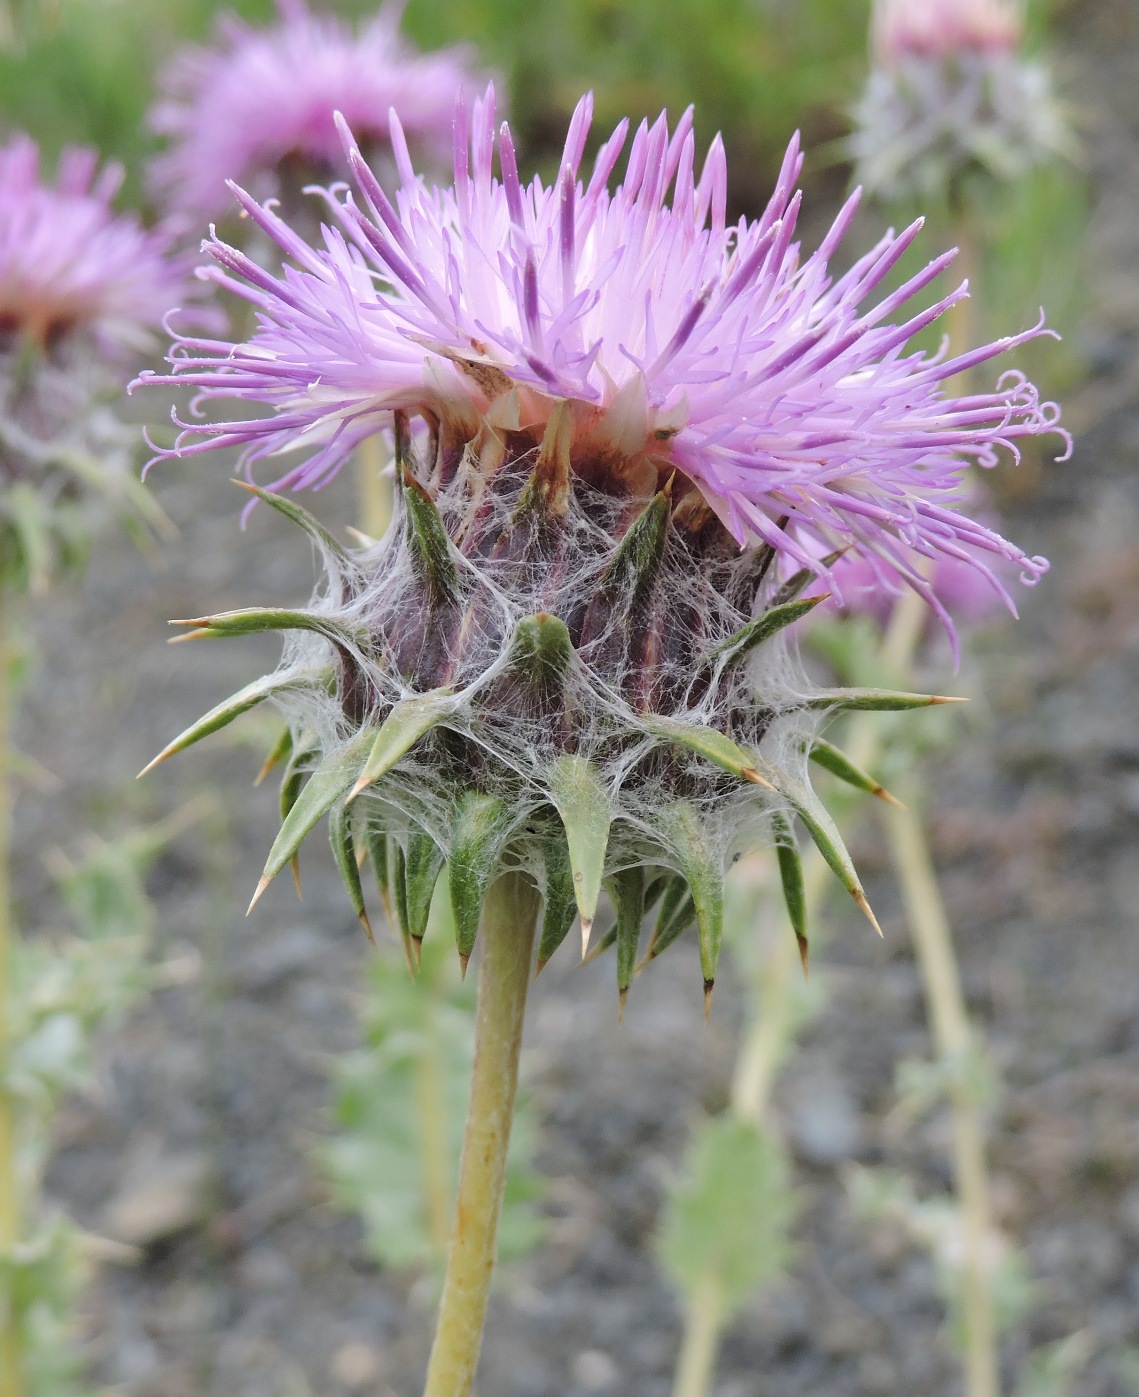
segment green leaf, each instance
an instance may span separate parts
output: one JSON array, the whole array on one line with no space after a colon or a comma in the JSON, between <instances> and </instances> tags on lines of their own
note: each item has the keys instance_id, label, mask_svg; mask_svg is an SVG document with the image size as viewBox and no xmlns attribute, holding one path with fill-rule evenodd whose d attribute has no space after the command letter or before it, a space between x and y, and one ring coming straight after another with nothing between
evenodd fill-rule
<instances>
[{"instance_id":1,"label":"green leaf","mask_svg":"<svg viewBox=\"0 0 1139 1397\"><path fill-rule=\"evenodd\" d=\"M657 1249L669 1276L689 1301L712 1282L718 1289L719 1322L725 1323L763 1285L778 1278L790 1257L789 1234L794 1212L786 1162L777 1141L751 1122L728 1115L707 1121L692 1134L681 1176L668 1192Z\"/></svg>"},{"instance_id":2,"label":"green leaf","mask_svg":"<svg viewBox=\"0 0 1139 1397\"><path fill-rule=\"evenodd\" d=\"M138 775L144 775L171 756L188 748L207 736L225 727L239 716L271 697L286 693L327 687L333 677L329 667L269 675L256 680L212 709L184 731L164 748Z\"/></svg>"},{"instance_id":3,"label":"green leaf","mask_svg":"<svg viewBox=\"0 0 1139 1397\"><path fill-rule=\"evenodd\" d=\"M761 764L741 747L717 729L698 724L687 723L653 715L643 719L649 731L665 740L687 748L743 781L772 788L772 784L758 769Z\"/></svg>"},{"instance_id":4,"label":"green leaf","mask_svg":"<svg viewBox=\"0 0 1139 1397\"><path fill-rule=\"evenodd\" d=\"M443 688L404 699L396 703L379 728L369 755L349 798L354 799L367 787L391 770L414 745L433 727L456 712L459 705L451 689Z\"/></svg>"},{"instance_id":5,"label":"green leaf","mask_svg":"<svg viewBox=\"0 0 1139 1397\"><path fill-rule=\"evenodd\" d=\"M709 1007L722 943L724 906L723 869L713 841L709 836L693 806L683 801L672 801L662 806L654 819L666 845L673 854L688 884L696 917L699 939L701 968L704 981L706 1013Z\"/></svg>"},{"instance_id":6,"label":"green leaf","mask_svg":"<svg viewBox=\"0 0 1139 1397\"><path fill-rule=\"evenodd\" d=\"M414 942L421 942L426 932L435 887L444 863L444 854L430 835L420 830L412 830L408 837L405 855L405 897L408 931Z\"/></svg>"},{"instance_id":7,"label":"green leaf","mask_svg":"<svg viewBox=\"0 0 1139 1397\"><path fill-rule=\"evenodd\" d=\"M459 576L447 532L434 501L412 474L406 462L406 446L400 447L400 434L397 430L397 479L401 484L406 523L405 539L414 573L426 589L434 606L454 604L460 600Z\"/></svg>"},{"instance_id":8,"label":"green leaf","mask_svg":"<svg viewBox=\"0 0 1139 1397\"><path fill-rule=\"evenodd\" d=\"M736 665L780 631L808 614L827 597L818 596L772 607L755 618L728 639L710 651L701 663L701 667L708 667L718 662L726 668Z\"/></svg>"},{"instance_id":9,"label":"green leaf","mask_svg":"<svg viewBox=\"0 0 1139 1397\"><path fill-rule=\"evenodd\" d=\"M821 855L854 899L880 936L881 930L870 906L840 832L822 802L810 786L800 782L784 773L777 773L778 789L790 803L806 827Z\"/></svg>"},{"instance_id":10,"label":"green leaf","mask_svg":"<svg viewBox=\"0 0 1139 1397\"><path fill-rule=\"evenodd\" d=\"M925 695L873 688L841 688L815 692L807 698L801 706L816 710L853 711L880 711L887 712L904 711L951 703L965 702L966 699L948 696Z\"/></svg>"},{"instance_id":11,"label":"green leaf","mask_svg":"<svg viewBox=\"0 0 1139 1397\"><path fill-rule=\"evenodd\" d=\"M666 882L660 908L647 951L639 969L659 956L694 923L696 914L690 891L684 878L675 874Z\"/></svg>"},{"instance_id":12,"label":"green leaf","mask_svg":"<svg viewBox=\"0 0 1139 1397\"><path fill-rule=\"evenodd\" d=\"M853 787L895 805L901 805L886 789L838 748L823 739L815 739L810 752L810 759Z\"/></svg>"},{"instance_id":13,"label":"green leaf","mask_svg":"<svg viewBox=\"0 0 1139 1397\"><path fill-rule=\"evenodd\" d=\"M784 897L790 921L797 941L805 978L809 972L809 950L806 896L801 856L791 823L782 813L777 812L772 816L776 842L776 850Z\"/></svg>"},{"instance_id":14,"label":"green leaf","mask_svg":"<svg viewBox=\"0 0 1139 1397\"><path fill-rule=\"evenodd\" d=\"M561 757L547 769L546 776L552 801L558 812L565 830L577 908L582 922L583 949L587 942L599 899L611 817L611 801L593 766L584 758L577 756Z\"/></svg>"},{"instance_id":15,"label":"green leaf","mask_svg":"<svg viewBox=\"0 0 1139 1397\"><path fill-rule=\"evenodd\" d=\"M662 490L653 497L625 532L605 573L598 584L595 597L583 626L583 635L593 636L592 616L597 613L607 618L613 609L619 607L624 612L632 612L641 607L651 594L663 559L671 512L670 491Z\"/></svg>"},{"instance_id":16,"label":"green leaf","mask_svg":"<svg viewBox=\"0 0 1139 1397\"><path fill-rule=\"evenodd\" d=\"M642 926L645 915L645 870L643 866L634 866L612 875L608 880L608 887L616 911L617 973L619 993L623 1002L633 976Z\"/></svg>"},{"instance_id":17,"label":"green leaf","mask_svg":"<svg viewBox=\"0 0 1139 1397\"><path fill-rule=\"evenodd\" d=\"M822 558L817 567L804 568L799 570L780 586L772 598L772 608L778 608L797 598L804 588L814 580L819 580L821 572L833 566L849 549L849 545L834 551Z\"/></svg>"},{"instance_id":18,"label":"green leaf","mask_svg":"<svg viewBox=\"0 0 1139 1397\"><path fill-rule=\"evenodd\" d=\"M543 919L537 955L536 976L556 951L568 933L577 914L575 887L566 839L560 829L546 836L542 844L545 873Z\"/></svg>"},{"instance_id":19,"label":"green leaf","mask_svg":"<svg viewBox=\"0 0 1139 1397\"><path fill-rule=\"evenodd\" d=\"M336 864L354 911L364 928L369 940L375 945L375 940L366 909L359 865L356 856L350 821L350 807L345 802L332 812L329 819L330 842Z\"/></svg>"},{"instance_id":20,"label":"green leaf","mask_svg":"<svg viewBox=\"0 0 1139 1397\"><path fill-rule=\"evenodd\" d=\"M353 650L368 642L366 634L354 631L329 617L310 612L276 608L245 608L205 617L171 621L171 625L193 627L187 634L177 637L178 641L206 638L228 638L271 631L306 630L319 634L336 644Z\"/></svg>"},{"instance_id":21,"label":"green leaf","mask_svg":"<svg viewBox=\"0 0 1139 1397\"><path fill-rule=\"evenodd\" d=\"M503 849L515 824L516 814L499 798L470 791L460 798L456 818L451 828L448 853L448 883L455 922L456 942L464 971L477 937L483 904L489 886L498 870Z\"/></svg>"},{"instance_id":22,"label":"green leaf","mask_svg":"<svg viewBox=\"0 0 1139 1397\"><path fill-rule=\"evenodd\" d=\"M237 479L235 483L301 528L327 557L346 570L353 566L351 559L337 539L309 512L293 500L275 492L264 489L248 481Z\"/></svg>"},{"instance_id":23,"label":"green leaf","mask_svg":"<svg viewBox=\"0 0 1139 1397\"><path fill-rule=\"evenodd\" d=\"M250 905L250 910L269 884L295 855L306 837L320 820L345 796L355 780L366 751L374 736L373 729L367 728L357 734L348 742L324 758L290 806L269 854L260 882Z\"/></svg>"}]
</instances>

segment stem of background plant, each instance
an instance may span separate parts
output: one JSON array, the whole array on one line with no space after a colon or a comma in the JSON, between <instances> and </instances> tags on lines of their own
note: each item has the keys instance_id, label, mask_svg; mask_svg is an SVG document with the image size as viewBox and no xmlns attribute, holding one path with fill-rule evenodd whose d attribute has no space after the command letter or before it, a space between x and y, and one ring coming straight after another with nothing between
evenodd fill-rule
<instances>
[{"instance_id":1,"label":"stem of background plant","mask_svg":"<svg viewBox=\"0 0 1139 1397\"><path fill-rule=\"evenodd\" d=\"M695 1289L686 1311L684 1335L678 1361L672 1397L703 1397L710 1391L719 1344L724 1312L722 1288L717 1276L709 1273Z\"/></svg>"},{"instance_id":2,"label":"stem of background plant","mask_svg":"<svg viewBox=\"0 0 1139 1397\"><path fill-rule=\"evenodd\" d=\"M9 1049L9 975L15 932L10 879L10 839L12 796L10 776L10 741L13 707L9 599L0 585L0 1258L10 1259L19 1241L19 1210L16 1137L13 1102L6 1084ZM21 1397L23 1390L18 1319L13 1302L13 1270L6 1267L8 1279L0 1303L0 1397Z\"/></svg>"},{"instance_id":3,"label":"stem of background plant","mask_svg":"<svg viewBox=\"0 0 1139 1397\"><path fill-rule=\"evenodd\" d=\"M764 965L758 988L758 1000L736 1062L730 1105L737 1116L760 1124L766 1114L778 1067L790 1043L791 984L801 970L798 947L788 925ZM908 591L897 601L879 653L883 670L890 676L909 672L929 611L918 594ZM882 739L881 715L867 713L854 716L844 748L857 765L869 770L875 766ZM805 893L810 922L814 925L833 874L813 845L804 855L803 866Z\"/></svg>"},{"instance_id":4,"label":"stem of background plant","mask_svg":"<svg viewBox=\"0 0 1139 1397\"><path fill-rule=\"evenodd\" d=\"M901 888L922 977L936 1051L946 1062L956 1066L950 1086L955 1181L964 1227L964 1251L962 1261L962 1300L968 1397L998 1397L999 1383L989 1247L991 1215L983 1123L979 1106L964 1076L972 1038L965 1007L951 933L914 791L907 791L908 808L884 811L893 864Z\"/></svg>"},{"instance_id":5,"label":"stem of background plant","mask_svg":"<svg viewBox=\"0 0 1139 1397\"><path fill-rule=\"evenodd\" d=\"M530 881L518 873L508 873L495 882L487 894L480 933L481 953L472 1085L461 1160L456 1212L437 1327L423 1397L467 1397L474 1381L496 1252L497 1229L503 1200L507 1154L516 1092L523 1023L540 897Z\"/></svg>"},{"instance_id":6,"label":"stem of background plant","mask_svg":"<svg viewBox=\"0 0 1139 1397\"><path fill-rule=\"evenodd\" d=\"M391 520L392 506L391 483L384 473L387 463L383 439L378 433L362 440L356 450L355 465L357 476L360 529L373 540L383 537Z\"/></svg>"}]
</instances>

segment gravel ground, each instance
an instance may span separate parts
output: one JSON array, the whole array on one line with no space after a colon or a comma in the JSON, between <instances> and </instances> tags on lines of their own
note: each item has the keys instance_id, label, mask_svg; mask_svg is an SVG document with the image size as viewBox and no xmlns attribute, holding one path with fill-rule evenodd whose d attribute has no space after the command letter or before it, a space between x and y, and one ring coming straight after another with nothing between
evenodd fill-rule
<instances>
[{"instance_id":1,"label":"gravel ground","mask_svg":"<svg viewBox=\"0 0 1139 1397\"><path fill-rule=\"evenodd\" d=\"M313 1145L328 1129L328 1065L357 1041L357 988L367 951L327 859L307 854L304 903L280 879L247 922L239 914L274 832L274 798L247 785L259 757L239 739L218 739L139 786L127 779L177 730L256 673L274 661L273 642L165 648L164 619L238 605L302 600L311 568L307 546L266 510L240 535L233 496L213 467L161 470L155 488L182 532L160 570L114 543L101 551L81 597L60 597L41 612L41 668L23 718L23 747L66 781L67 795L28 794L16 830L24 900L45 896L39 852L92 824L147 818L214 790L218 809L161 860L152 883L160 914L158 955L190 968L104 1043L98 1093L65 1109L49 1183L53 1196L96 1233L143 1213L160 1236L137 1265L103 1267L86 1302L87 1346L97 1380L125 1397L414 1396L430 1339L431 1299L417 1278L380 1271L369 1258L357 1223L334 1210L312 1166ZM1035 1308L1003 1345L1010 1390L1031 1349L1080 1331L1088 1354L1077 1397L1126 1397L1125 1355L1139 1340L1139 898L1139 396L1139 44L1133 0L1097 0L1072 13L1065 67L1087 122L1095 196L1093 377L1069 406L1080 444L1071 464L1042 470L1008 506L1010 533L1054 561L1053 575L1024 601L1022 621L985 641L976 662L988 703L967 744L934 772L934 837L972 1014L983 1024L1006 1086L991 1126L999 1221L1023 1246L1038 1287ZM710 1029L703 1026L695 961L678 952L644 978L619 1031L607 964L574 973L556 960L535 988L523 1069L542 1119L538 1165L549 1181L550 1240L535 1255L506 1269L493 1303L479 1386L484 1397L666 1397L679 1336L677 1302L652 1259L651 1238L662 1190L692 1121L725 1101L739 1017L726 974ZM796 1156L800 1214L792 1275L756 1300L731 1328L719 1369L716 1397L956 1393L960 1387L929 1260L898 1232L854 1217L841 1178L851 1161L905 1167L923 1188L945 1184L946 1124L940 1115L903 1136L886 1122L896 1061L928 1052L920 988L880 843L869 826L858 850L886 935L880 944L842 917L817 970L829 999L777 1088L777 1115ZM351 488L341 482L320 505L326 519L351 518Z\"/></svg>"}]
</instances>

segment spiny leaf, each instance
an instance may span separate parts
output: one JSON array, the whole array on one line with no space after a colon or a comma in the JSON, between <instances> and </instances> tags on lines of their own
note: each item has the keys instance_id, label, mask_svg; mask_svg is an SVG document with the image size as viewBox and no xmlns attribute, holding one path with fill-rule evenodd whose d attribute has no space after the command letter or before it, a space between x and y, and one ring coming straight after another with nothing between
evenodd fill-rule
<instances>
[{"instance_id":1,"label":"spiny leaf","mask_svg":"<svg viewBox=\"0 0 1139 1397\"><path fill-rule=\"evenodd\" d=\"M433 604L437 606L457 603L460 597L459 577L447 532L434 501L412 474L401 454L397 454L397 477L403 488L402 493L406 519L405 537L413 569L420 581L427 589Z\"/></svg>"},{"instance_id":2,"label":"spiny leaf","mask_svg":"<svg viewBox=\"0 0 1139 1397\"><path fill-rule=\"evenodd\" d=\"M444 863L444 855L430 835L414 829L409 835L405 855L405 894L408 931L414 943L420 942L425 934L436 883Z\"/></svg>"},{"instance_id":3,"label":"spiny leaf","mask_svg":"<svg viewBox=\"0 0 1139 1397\"><path fill-rule=\"evenodd\" d=\"M777 608L795 599L812 580L817 580L822 572L831 567L849 550L850 544L834 551L822 558L817 566L800 569L781 585L772 598L772 608Z\"/></svg>"},{"instance_id":4,"label":"spiny leaf","mask_svg":"<svg viewBox=\"0 0 1139 1397\"><path fill-rule=\"evenodd\" d=\"M329 835L334 858L355 913L362 924L370 942L375 945L375 939L367 913L357 859L350 824L350 808L345 802L331 812L329 819Z\"/></svg>"},{"instance_id":5,"label":"spiny leaf","mask_svg":"<svg viewBox=\"0 0 1139 1397\"><path fill-rule=\"evenodd\" d=\"M758 770L760 763L741 747L716 729L699 724L688 723L653 715L644 720L650 731L668 741L685 747L742 780L772 789L772 783Z\"/></svg>"},{"instance_id":6,"label":"spiny leaf","mask_svg":"<svg viewBox=\"0 0 1139 1397\"><path fill-rule=\"evenodd\" d=\"M248 481L235 478L234 483L271 507L302 529L324 553L345 569L352 567L352 561L339 542L313 515L294 501L278 493L264 489Z\"/></svg>"},{"instance_id":7,"label":"spiny leaf","mask_svg":"<svg viewBox=\"0 0 1139 1397\"><path fill-rule=\"evenodd\" d=\"M365 841L368 857L389 925L396 926L392 900L391 887L391 872L393 860L390 849L391 841L385 830L377 824L369 822L365 831Z\"/></svg>"},{"instance_id":8,"label":"spiny leaf","mask_svg":"<svg viewBox=\"0 0 1139 1397\"><path fill-rule=\"evenodd\" d=\"M902 809L901 803L868 773L861 768L837 747L822 739L814 739L809 758L840 779L859 790L873 795Z\"/></svg>"},{"instance_id":9,"label":"spiny leaf","mask_svg":"<svg viewBox=\"0 0 1139 1397\"><path fill-rule=\"evenodd\" d=\"M355 779L364 755L374 736L374 729L367 728L354 736L347 744L325 757L291 805L270 851L261 880L250 906L250 910L269 884L296 853L308 834L324 815L347 793Z\"/></svg>"},{"instance_id":10,"label":"spiny leaf","mask_svg":"<svg viewBox=\"0 0 1139 1397\"><path fill-rule=\"evenodd\" d=\"M791 823L780 811L773 815L776 850L787 911L798 945L805 979L809 973L809 948L806 898L802 862Z\"/></svg>"},{"instance_id":11,"label":"spiny leaf","mask_svg":"<svg viewBox=\"0 0 1139 1397\"><path fill-rule=\"evenodd\" d=\"M320 668L263 677L253 682L212 709L185 730L162 750L138 775L144 775L173 755L188 748L207 736L221 729L268 698L280 694L327 687L333 675L329 668Z\"/></svg>"},{"instance_id":12,"label":"spiny leaf","mask_svg":"<svg viewBox=\"0 0 1139 1397\"><path fill-rule=\"evenodd\" d=\"M577 906L582 926L583 956L588 946L589 936L599 897L611 816L611 802L593 766L583 757L572 755L560 758L548 768L546 775L551 797L564 826Z\"/></svg>"},{"instance_id":13,"label":"spiny leaf","mask_svg":"<svg viewBox=\"0 0 1139 1397\"><path fill-rule=\"evenodd\" d=\"M543 839L542 848L545 871L543 920L538 950L535 975L539 974L566 937L577 913L575 887L566 839L559 829Z\"/></svg>"},{"instance_id":14,"label":"spiny leaf","mask_svg":"<svg viewBox=\"0 0 1139 1397\"><path fill-rule=\"evenodd\" d=\"M503 849L513 827L515 816L505 802L499 798L470 791L460 798L456 817L450 833L448 853L448 880L455 923L456 941L463 971L474 947L486 893L497 870Z\"/></svg>"},{"instance_id":15,"label":"spiny leaf","mask_svg":"<svg viewBox=\"0 0 1139 1397\"><path fill-rule=\"evenodd\" d=\"M693 924L696 915L690 891L684 877L674 875L666 882L660 908L647 951L637 970L641 970L650 962L661 954Z\"/></svg>"},{"instance_id":16,"label":"spiny leaf","mask_svg":"<svg viewBox=\"0 0 1139 1397\"><path fill-rule=\"evenodd\" d=\"M275 767L288 760L293 753L294 739L292 729L286 725L270 749L254 781L254 786L259 786Z\"/></svg>"},{"instance_id":17,"label":"spiny leaf","mask_svg":"<svg viewBox=\"0 0 1139 1397\"><path fill-rule=\"evenodd\" d=\"M739 663L777 633L806 615L826 599L826 594L802 600L789 602L779 606L774 606L755 618L708 654L700 666L705 669L718 661L726 669Z\"/></svg>"},{"instance_id":18,"label":"spiny leaf","mask_svg":"<svg viewBox=\"0 0 1139 1397\"><path fill-rule=\"evenodd\" d=\"M646 885L644 866L635 866L616 873L609 878L608 885L616 913L617 968L618 986L622 1007L634 972L640 935L645 913L645 897Z\"/></svg>"},{"instance_id":19,"label":"spiny leaf","mask_svg":"<svg viewBox=\"0 0 1139 1397\"><path fill-rule=\"evenodd\" d=\"M706 1016L709 1011L723 935L723 868L714 845L693 806L684 801L672 801L662 806L656 817L656 823L687 881L695 911L699 937L701 966L704 982Z\"/></svg>"},{"instance_id":20,"label":"spiny leaf","mask_svg":"<svg viewBox=\"0 0 1139 1397\"><path fill-rule=\"evenodd\" d=\"M816 793L808 786L781 772L778 784L780 790L802 820L821 855L854 899L880 936L882 932L870 906L840 832Z\"/></svg>"},{"instance_id":21,"label":"spiny leaf","mask_svg":"<svg viewBox=\"0 0 1139 1397\"><path fill-rule=\"evenodd\" d=\"M945 704L965 702L964 698L949 696L927 695L872 688L839 688L817 692L809 696L802 706L817 710L852 711L904 711Z\"/></svg>"},{"instance_id":22,"label":"spiny leaf","mask_svg":"<svg viewBox=\"0 0 1139 1397\"><path fill-rule=\"evenodd\" d=\"M380 727L363 769L348 799L353 800L365 789L393 768L411 748L434 726L456 711L457 705L452 690L444 688L398 701Z\"/></svg>"},{"instance_id":23,"label":"spiny leaf","mask_svg":"<svg viewBox=\"0 0 1139 1397\"><path fill-rule=\"evenodd\" d=\"M170 621L170 625L193 627L188 633L175 638L175 642L204 638L227 638L271 631L306 630L320 634L334 643L354 650L367 642L367 637L328 617L310 612L278 608L245 608L210 616Z\"/></svg>"}]
</instances>

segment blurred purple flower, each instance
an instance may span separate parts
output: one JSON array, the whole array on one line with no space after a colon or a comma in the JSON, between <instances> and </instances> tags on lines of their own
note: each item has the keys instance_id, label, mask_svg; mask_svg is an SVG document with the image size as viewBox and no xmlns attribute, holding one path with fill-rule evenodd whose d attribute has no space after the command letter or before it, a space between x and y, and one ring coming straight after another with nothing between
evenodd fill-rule
<instances>
[{"instance_id":1,"label":"blurred purple flower","mask_svg":"<svg viewBox=\"0 0 1139 1397\"><path fill-rule=\"evenodd\" d=\"M253 29L231 14L221 17L218 48L188 47L173 61L160 82L165 97L151 110L151 127L170 140L170 148L153 163L153 180L172 209L195 220L215 215L228 208L227 179L258 185L268 178L265 194L277 192L273 181L279 162L290 157L302 160L312 173L319 169L336 172L343 159L333 113L341 111L363 143L387 146L391 109L397 109L407 136L425 154L445 160L450 148L451 117L457 93L473 84L467 52L456 48L423 55L402 40L398 32L402 6L391 4L357 32L336 16L311 14L303 0L278 0L280 23L271 29Z\"/></svg>"},{"instance_id":2,"label":"blurred purple flower","mask_svg":"<svg viewBox=\"0 0 1139 1397\"><path fill-rule=\"evenodd\" d=\"M838 278L827 268L858 206L852 196L815 253L803 260L793 237L800 195L791 193L802 164L797 139L788 150L774 195L759 221L726 225L726 160L718 137L697 179L690 111L670 135L664 117L636 131L623 184L610 194L607 183L626 139L627 122L601 147L589 182L577 179L593 107L588 96L576 108L555 185L520 184L510 132L504 123L497 144L502 179L494 177L494 91L456 119L454 188L428 188L414 175L397 122L392 135L403 186L393 208L353 144L348 154L365 206L343 188L325 195L334 220L319 251L308 247L270 210L235 190L250 217L296 261L276 278L215 237L205 245L219 265L201 273L251 302L259 323L248 343L232 344L179 335L164 382L197 386L196 415L217 398L269 406L273 414L236 421L190 420L169 456L239 446L247 469L263 457L300 449L304 458L277 480L276 487L320 486L365 437L388 426L395 408L420 417L446 441L469 442L480 431L525 434L537 444L559 402L571 402L571 457L575 471L680 472L696 485L741 546L758 537L810 567L826 570L808 541L853 546L892 568L945 614L915 560L943 556L964 560L989 577L985 556L1013 560L1030 583L1047 567L959 510L966 463L991 466L1022 437L1057 431L1058 413L1019 372L1006 371L992 392L946 397L944 383L1045 331L1034 328L953 358L906 348L911 339L968 292L965 285L899 324L892 317L951 263L950 251L867 309L865 303L917 236L921 223L887 236Z\"/></svg>"},{"instance_id":3,"label":"blurred purple flower","mask_svg":"<svg viewBox=\"0 0 1139 1397\"><path fill-rule=\"evenodd\" d=\"M979 53L1012 52L1019 45L1023 32L1023 18L1018 0L874 0L872 15L872 45L876 62L888 68L913 55L942 58L970 51Z\"/></svg>"},{"instance_id":4,"label":"blurred purple flower","mask_svg":"<svg viewBox=\"0 0 1139 1397\"><path fill-rule=\"evenodd\" d=\"M111 202L122 180L121 167L107 163L100 172L95 150L67 148L59 159L54 185L40 181L38 146L27 136L19 133L0 148L0 350L4 341L29 341L54 350L66 341L83 340L112 355L148 348L171 304L184 292L187 266L168 257L169 239L161 230L146 230L133 214L115 214Z\"/></svg>"}]
</instances>

